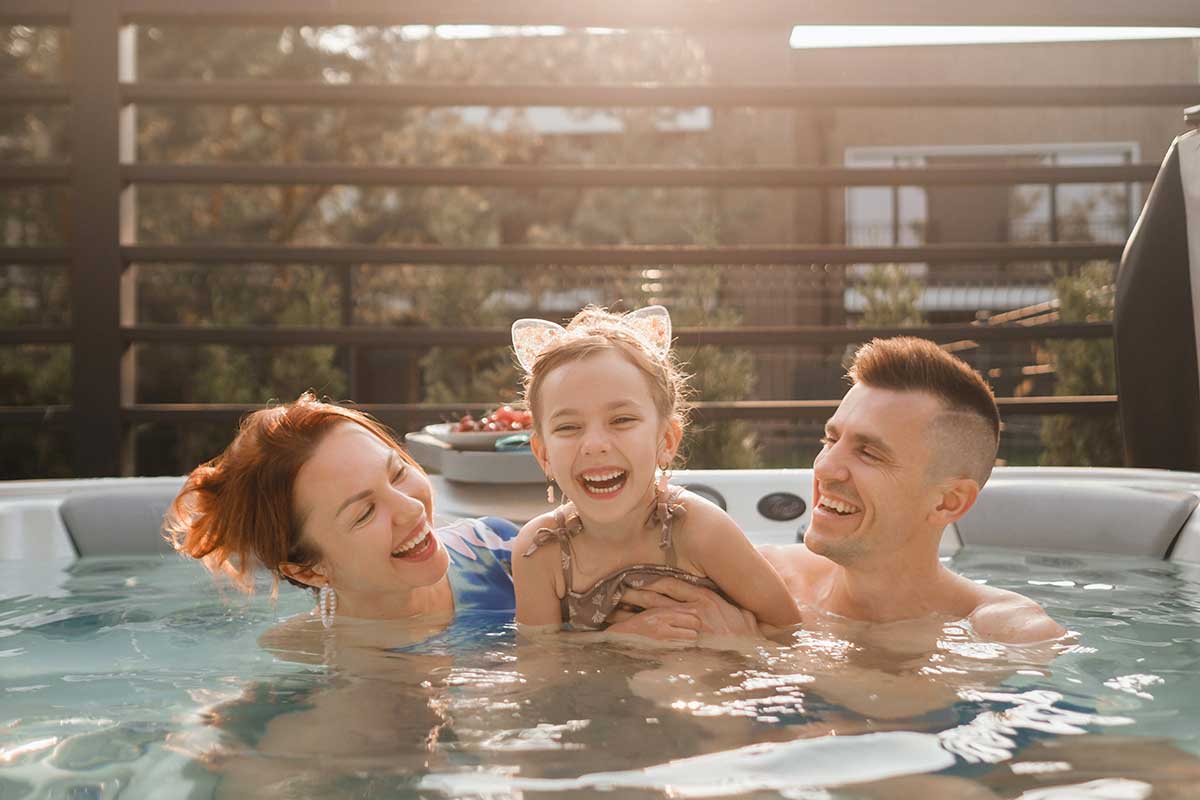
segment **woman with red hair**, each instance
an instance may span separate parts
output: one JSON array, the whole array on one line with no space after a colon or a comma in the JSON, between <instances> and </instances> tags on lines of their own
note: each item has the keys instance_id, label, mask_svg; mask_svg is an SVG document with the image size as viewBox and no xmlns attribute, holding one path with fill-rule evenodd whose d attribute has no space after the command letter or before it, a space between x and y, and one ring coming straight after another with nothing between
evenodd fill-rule
<instances>
[{"instance_id":1,"label":"woman with red hair","mask_svg":"<svg viewBox=\"0 0 1200 800\"><path fill-rule=\"evenodd\" d=\"M194 469L166 515L166 528L178 552L201 560L213 573L226 575L244 591L252 591L259 570L272 574L276 590L280 578L316 594L318 607L312 614L290 621L285 627L310 631L318 623L328 629L344 619L407 620L424 624L449 623L457 613L469 610L511 611L514 607L510 545L517 528L500 518L463 520L435 532L433 498L429 479L380 423L360 411L320 401L307 392L295 401L252 413L244 419L235 438L220 456Z\"/></svg>"}]
</instances>

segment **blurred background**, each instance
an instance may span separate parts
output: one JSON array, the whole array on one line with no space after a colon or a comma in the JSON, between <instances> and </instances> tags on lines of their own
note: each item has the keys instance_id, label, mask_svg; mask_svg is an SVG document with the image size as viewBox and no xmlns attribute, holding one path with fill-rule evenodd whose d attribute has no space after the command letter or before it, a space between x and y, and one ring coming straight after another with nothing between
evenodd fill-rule
<instances>
[{"instance_id":1,"label":"blurred background","mask_svg":"<svg viewBox=\"0 0 1200 800\"><path fill-rule=\"evenodd\" d=\"M1179 3L1056 4L1070 14L1016 2L1010 15L934 2L924 14L965 27L892 27L932 21L861 3L814 21L846 27L812 26L782 3L666 2L622 10L595 3L342 3L251 1L190 4L176 0L13 0L0 10L0 478L179 474L221 451L244 411L306 391L363 405L401 432L515 399L520 380L506 345L511 320L529 315L562 321L586 303L629 309L662 302L673 312L678 354L694 377L695 424L686 446L689 467L810 466L822 424L845 389L844 364L858 342L906 330L935 339L984 373L1001 399L1005 427L1000 456L1007 464L1121 464L1110 325L1114 271L1165 150L1185 128L1183 108L1200 103L1200 26L1200 13Z\"/></svg>"}]
</instances>

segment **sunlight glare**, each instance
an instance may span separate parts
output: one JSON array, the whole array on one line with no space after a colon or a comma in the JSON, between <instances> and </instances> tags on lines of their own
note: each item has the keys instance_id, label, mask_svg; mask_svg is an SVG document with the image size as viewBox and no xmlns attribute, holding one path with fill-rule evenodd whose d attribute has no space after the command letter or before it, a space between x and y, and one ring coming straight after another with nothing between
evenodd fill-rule
<instances>
[{"instance_id":1,"label":"sunlight glare","mask_svg":"<svg viewBox=\"0 0 1200 800\"><path fill-rule=\"evenodd\" d=\"M998 26L906 26L828 25L824 26L797 26L793 28L789 45L794 49L967 44L1104 41L1140 39L1200 38L1200 28L1042 27Z\"/></svg>"}]
</instances>

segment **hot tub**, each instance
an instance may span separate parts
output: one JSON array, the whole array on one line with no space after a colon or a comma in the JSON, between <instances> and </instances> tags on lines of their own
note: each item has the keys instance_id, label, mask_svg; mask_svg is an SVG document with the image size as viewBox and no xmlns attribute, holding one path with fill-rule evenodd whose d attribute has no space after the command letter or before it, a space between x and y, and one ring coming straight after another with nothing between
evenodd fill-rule
<instances>
[{"instance_id":1,"label":"hot tub","mask_svg":"<svg viewBox=\"0 0 1200 800\"><path fill-rule=\"evenodd\" d=\"M1200 768L1200 525L1195 517L1200 474L1150 470L998 469L972 512L943 536L943 559L968 578L1025 592L1075 633L1063 642L1019 649L981 641L961 622L933 620L875 630L833 620L774 643L729 650L680 650L597 643L523 644L503 614L477 622L470 635L394 651L350 647L330 638L313 650L279 651L258 639L282 618L309 611L312 598L285 585L277 602L218 591L201 566L170 553L158 532L162 511L181 484L179 477L0 484L0 797L419 797L742 796L794 798L907 797L1140 798L1193 786ZM793 542L809 518L811 471L680 471L674 479L724 505L758 543ZM520 521L546 507L542 486L465 484L436 477L435 489L441 515L496 514Z\"/></svg>"},{"instance_id":2,"label":"hot tub","mask_svg":"<svg viewBox=\"0 0 1200 800\"><path fill-rule=\"evenodd\" d=\"M1072 632L1062 641L1012 648L981 640L964 621L931 618L877 626L819 617L776 640L680 650L566 636L549 643L520 641L505 614L473 621L468 633L437 635L416 647L364 646L352 619L316 633L311 644L274 645L269 633L282 618L311 611L308 593L283 588L278 602L217 591L200 566L174 556L160 535L161 514L182 483L180 478L0 483L0 797L524 797L774 797L796 799L931 797L1140 800L1153 796L1192 797L1200 780L1200 517L1200 415L1200 181L1200 133L1189 133L1173 145L1125 253L1118 282L1115 327L1127 463L1160 469L997 469L973 511L943 533L940 557L971 580L1031 595ZM674 480L724 506L757 544L801 541L810 516L811 470L679 471ZM434 477L438 511L443 516L499 515L520 523L547 507L538 483L491 484Z\"/></svg>"}]
</instances>

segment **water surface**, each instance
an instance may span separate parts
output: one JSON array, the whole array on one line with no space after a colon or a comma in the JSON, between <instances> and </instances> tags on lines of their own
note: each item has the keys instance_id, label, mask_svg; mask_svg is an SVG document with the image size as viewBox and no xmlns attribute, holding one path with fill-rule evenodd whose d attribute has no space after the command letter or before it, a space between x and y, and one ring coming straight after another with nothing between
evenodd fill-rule
<instances>
[{"instance_id":1,"label":"water surface","mask_svg":"<svg viewBox=\"0 0 1200 800\"><path fill-rule=\"evenodd\" d=\"M1053 646L1014 648L982 642L962 622L927 620L884 626L860 626L833 619L773 643L737 650L636 648L564 638L548 646L519 641L503 617L481 614L417 647L408 643L426 634L398 626L350 625L334 638L315 627L312 636L285 649L264 650L258 639L281 620L309 609L304 594L283 586L278 603L216 590L210 577L194 564L172 558L93 559L67 564L0 562L0 798L283 797L616 797L734 796L808 798L910 797L1097 798L1191 797L1200 769L1200 568L1139 559L975 549L958 554L952 566L972 578L1033 596L1076 635Z\"/></svg>"}]
</instances>

